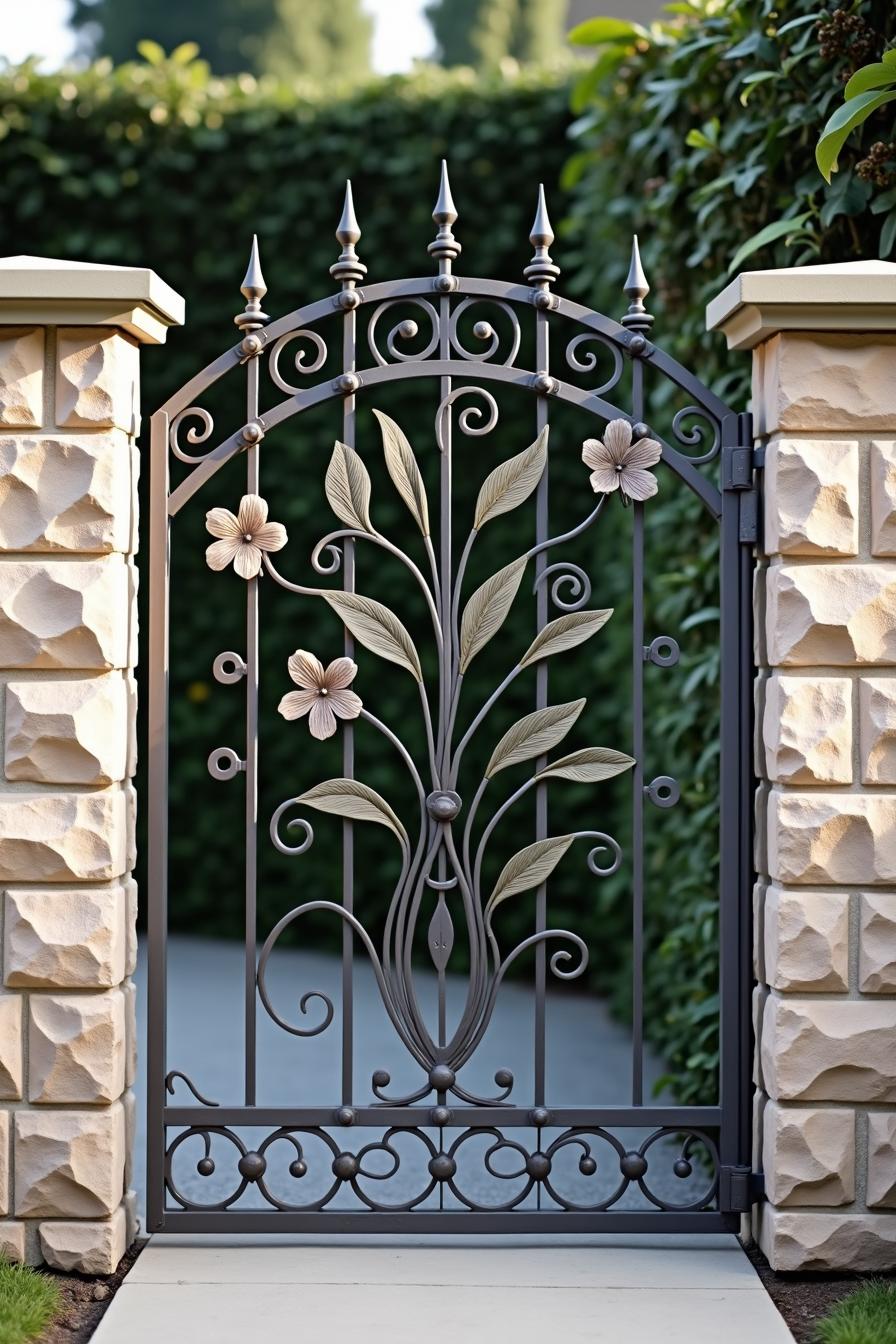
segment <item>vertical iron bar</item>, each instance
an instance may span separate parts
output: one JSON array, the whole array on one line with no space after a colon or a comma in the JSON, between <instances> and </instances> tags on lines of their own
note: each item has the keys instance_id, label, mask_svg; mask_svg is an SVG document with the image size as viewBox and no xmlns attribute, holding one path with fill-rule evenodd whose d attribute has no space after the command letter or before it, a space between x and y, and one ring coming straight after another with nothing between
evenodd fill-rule
<instances>
[{"instance_id":1,"label":"vertical iron bar","mask_svg":"<svg viewBox=\"0 0 896 1344\"><path fill-rule=\"evenodd\" d=\"M632 616L632 754L634 761L632 792L632 1105L643 1105L643 1012L644 920L644 650L644 522L643 503L633 502L632 566L633 601ZM632 368L632 402L634 423L642 421L644 412L643 363L635 359Z\"/></svg>"},{"instance_id":2,"label":"vertical iron bar","mask_svg":"<svg viewBox=\"0 0 896 1344\"><path fill-rule=\"evenodd\" d=\"M343 919L342 944L342 1066L341 1097L343 1105L351 1105L353 1094L353 968L354 940L351 926ZM343 882L342 901L345 909L352 914L354 903L354 831L352 821L346 818L343 822L342 857L343 861ZM354 373L356 366L356 310L348 307L343 314L343 373ZM348 447L355 447L356 413L356 398L353 392L344 397L342 440ZM347 778L354 778L355 758L354 723L347 720L343 726L343 775ZM355 543L350 537L343 541L343 591L355 591ZM354 655L354 641L346 627L344 642L344 654L351 659Z\"/></svg>"},{"instance_id":3,"label":"vertical iron bar","mask_svg":"<svg viewBox=\"0 0 896 1344\"><path fill-rule=\"evenodd\" d=\"M255 577L247 583L246 645L245 844L245 1100L247 1107L256 1103L256 1076L257 878L258 745L259 652L259 578ZM254 357L247 362L247 424L258 417L258 360ZM250 444L246 451L247 463L247 493L260 494L258 445Z\"/></svg>"},{"instance_id":4,"label":"vertical iron bar","mask_svg":"<svg viewBox=\"0 0 896 1344\"><path fill-rule=\"evenodd\" d=\"M542 941L536 945L535 960L534 1081L534 1105L543 1107L545 1100L546 980L546 944ZM549 537L549 463L538 485L536 497L536 543L540 544ZM544 549L537 554L535 563L537 631L541 631L548 621L548 585L540 580L547 564L548 552ZM549 369L549 332L547 312L542 308L536 308L536 369L546 374ZM536 840L547 837L548 815L546 783L536 785L535 796ZM537 663L536 682L536 709L546 707L548 692L548 668L546 658ZM547 927L547 889L544 883L538 888L536 899L536 932L541 934ZM548 396L538 393L536 407L536 433L540 433L548 423ZM536 763L536 770L544 769L548 757L541 756Z\"/></svg>"},{"instance_id":5,"label":"vertical iron bar","mask_svg":"<svg viewBox=\"0 0 896 1344\"><path fill-rule=\"evenodd\" d=\"M452 408L448 406L443 428L443 450L440 456L440 559L441 607L440 618L446 649L440 673L439 738L448 731L451 697L451 638L452 568L453 420ZM440 360L450 360L450 296L445 292L439 299L440 343ZM443 1048L447 1039L446 1006L446 964L438 966L438 1045ZM438 881L445 881L447 874L445 847L439 849L437 872ZM440 378L440 405L452 393L452 380L449 375ZM447 762L449 746L443 738L441 745L442 759ZM439 900L446 901L441 894Z\"/></svg>"},{"instance_id":6,"label":"vertical iron bar","mask_svg":"<svg viewBox=\"0 0 896 1344\"><path fill-rule=\"evenodd\" d=\"M147 865L148 989L147 1058L147 1230L158 1231L164 1226L165 1091L167 1004L167 969L166 965L168 820L167 813L168 741L168 575L169 571L168 472L168 416L158 411L151 420L150 475L148 736L148 842Z\"/></svg>"}]
</instances>

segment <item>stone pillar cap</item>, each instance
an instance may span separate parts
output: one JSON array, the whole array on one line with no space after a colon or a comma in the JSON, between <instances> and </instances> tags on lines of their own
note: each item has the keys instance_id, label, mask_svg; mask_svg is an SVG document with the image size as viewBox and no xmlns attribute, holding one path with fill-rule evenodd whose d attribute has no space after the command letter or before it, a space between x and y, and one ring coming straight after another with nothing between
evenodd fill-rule
<instances>
[{"instance_id":1,"label":"stone pillar cap","mask_svg":"<svg viewBox=\"0 0 896 1344\"><path fill-rule=\"evenodd\" d=\"M107 265L21 255L0 259L0 323L8 325L54 325L77 326L109 325L126 331L141 343L164 343L168 327L184 323L185 300L148 268Z\"/></svg>"},{"instance_id":2,"label":"stone pillar cap","mask_svg":"<svg viewBox=\"0 0 896 1344\"><path fill-rule=\"evenodd\" d=\"M896 263L876 259L872 260L742 272L706 307L706 329L724 332L729 349L749 350L782 330L858 332L896 332Z\"/></svg>"}]
</instances>

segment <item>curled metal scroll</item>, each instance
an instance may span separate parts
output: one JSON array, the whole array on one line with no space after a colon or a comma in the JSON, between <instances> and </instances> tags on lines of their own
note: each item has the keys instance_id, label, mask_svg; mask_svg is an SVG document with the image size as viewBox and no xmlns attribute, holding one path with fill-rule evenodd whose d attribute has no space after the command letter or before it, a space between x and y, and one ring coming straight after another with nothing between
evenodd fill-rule
<instances>
[{"instance_id":1,"label":"curled metal scroll","mask_svg":"<svg viewBox=\"0 0 896 1344\"><path fill-rule=\"evenodd\" d=\"M214 420L209 411L202 407L193 405L186 408L177 415L171 423L169 430L169 442L172 453L181 461L192 466L204 461L206 454L193 455L186 452L180 445L180 433L185 423L193 420L198 421L198 426L190 425L186 431L186 442L191 445L197 445L208 441L214 431Z\"/></svg>"},{"instance_id":2,"label":"curled metal scroll","mask_svg":"<svg viewBox=\"0 0 896 1344\"><path fill-rule=\"evenodd\" d=\"M455 389L441 401L436 413L435 422L436 439L440 452L445 452L445 438L444 431L447 417L453 404L461 397L472 396L480 397L485 404L486 410L475 404L464 408L459 414L457 423L462 433L468 436L477 437L485 435L492 431L498 423L499 413L497 402L488 390L478 385L471 385Z\"/></svg>"},{"instance_id":3,"label":"curled metal scroll","mask_svg":"<svg viewBox=\"0 0 896 1344\"><path fill-rule=\"evenodd\" d=\"M328 353L326 342L318 332L307 328L300 328L285 334L278 339L272 348L269 359L269 370L272 380L279 389L289 395L298 395L301 389L287 382L280 373L279 365L280 355L287 344L297 340L308 342L315 351L313 358L306 363L307 351L303 349L297 350L294 356L294 367L299 374L308 376L320 371L326 360Z\"/></svg>"},{"instance_id":4,"label":"curled metal scroll","mask_svg":"<svg viewBox=\"0 0 896 1344\"><path fill-rule=\"evenodd\" d=\"M580 358L577 351L586 343L593 343L610 352L613 358L613 371L601 385L588 389L593 396L600 396L615 387L621 376L623 368L623 357L620 348L610 340L592 331L584 331L573 337L567 345L565 354L568 366L576 372L592 373L598 365L598 357L594 350L589 350Z\"/></svg>"},{"instance_id":5,"label":"curled metal scroll","mask_svg":"<svg viewBox=\"0 0 896 1344\"><path fill-rule=\"evenodd\" d=\"M200 1092L190 1078L182 1070L170 1070L165 1079L165 1086L168 1093L173 1095L175 1088L175 1080L180 1078L196 1099L203 1105L210 1107L218 1107L220 1103L209 1099Z\"/></svg>"},{"instance_id":6,"label":"curled metal scroll","mask_svg":"<svg viewBox=\"0 0 896 1344\"><path fill-rule=\"evenodd\" d=\"M423 349L412 352L399 350L397 340L412 340L419 335L419 324L412 319L405 318L390 329L386 339L386 349L394 361L403 362L424 360L430 357L437 347L440 337L440 319L435 307L426 299L419 296L387 300L379 304L371 315L367 330L367 339L370 352L378 365L385 366L390 362L382 353L376 342L376 328L382 314L394 307L412 305L422 310L431 324L431 334Z\"/></svg>"},{"instance_id":7,"label":"curled metal scroll","mask_svg":"<svg viewBox=\"0 0 896 1344\"><path fill-rule=\"evenodd\" d=\"M678 411L674 417L672 425L672 434L677 442L685 447L704 446L710 438L710 446L700 455L688 456L688 461L693 465L701 465L712 461L719 455L721 442L721 431L719 423L702 408L692 405ZM697 421L690 428L686 428L685 423L689 420Z\"/></svg>"},{"instance_id":8,"label":"curled metal scroll","mask_svg":"<svg viewBox=\"0 0 896 1344\"><path fill-rule=\"evenodd\" d=\"M289 799L279 805L272 816L269 829L270 836L273 844L280 853L290 856L297 856L307 851L314 842L314 832L310 822L303 817L293 819L287 823L287 830L301 828L305 831L303 841L295 845L288 845L280 838L279 827L281 819L288 809L299 804L299 799Z\"/></svg>"},{"instance_id":9,"label":"curled metal scroll","mask_svg":"<svg viewBox=\"0 0 896 1344\"><path fill-rule=\"evenodd\" d=\"M577 611L586 605L591 596L592 588L589 576L580 566L568 561L558 561L548 566L536 577L532 589L533 593L553 574L557 575L550 587L551 602L558 608L567 612ZM565 600L560 594L564 587L569 589L570 600Z\"/></svg>"},{"instance_id":10,"label":"curled metal scroll","mask_svg":"<svg viewBox=\"0 0 896 1344\"><path fill-rule=\"evenodd\" d=\"M473 351L464 346L458 333L458 321L470 307L485 304L498 309L508 317L512 333L511 345L507 356L499 362L506 367L513 367L518 354L521 342L521 331L518 316L510 305L498 299L485 299L478 297L467 297L452 310L449 327L451 348L465 360L487 362L493 358L499 349L501 339L499 334L488 321L480 320L473 325L472 334L476 339L486 343L485 348L479 351Z\"/></svg>"}]
</instances>

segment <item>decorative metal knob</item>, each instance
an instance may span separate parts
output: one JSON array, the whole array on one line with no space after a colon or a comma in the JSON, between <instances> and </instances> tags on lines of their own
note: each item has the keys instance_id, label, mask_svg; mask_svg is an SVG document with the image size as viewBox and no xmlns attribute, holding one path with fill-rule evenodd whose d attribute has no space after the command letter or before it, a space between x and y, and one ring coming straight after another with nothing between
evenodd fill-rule
<instances>
[{"instance_id":1,"label":"decorative metal knob","mask_svg":"<svg viewBox=\"0 0 896 1344\"><path fill-rule=\"evenodd\" d=\"M452 1111L446 1107L439 1106L431 1109L429 1117L432 1124L439 1127L443 1127L451 1123L452 1117Z\"/></svg>"},{"instance_id":2,"label":"decorative metal knob","mask_svg":"<svg viewBox=\"0 0 896 1344\"><path fill-rule=\"evenodd\" d=\"M355 1155L349 1152L341 1152L334 1160L332 1164L332 1171L337 1178L343 1181L351 1181L359 1172L359 1162Z\"/></svg>"},{"instance_id":3,"label":"decorative metal knob","mask_svg":"<svg viewBox=\"0 0 896 1344\"><path fill-rule=\"evenodd\" d=\"M254 1182L264 1175L266 1168L266 1159L257 1152L250 1151L241 1158L238 1164L238 1169L241 1175L250 1182Z\"/></svg>"},{"instance_id":4,"label":"decorative metal knob","mask_svg":"<svg viewBox=\"0 0 896 1344\"><path fill-rule=\"evenodd\" d=\"M455 1081L455 1073L448 1065L442 1064L437 1064L430 1071L428 1080L431 1087L437 1091L446 1091L454 1085Z\"/></svg>"},{"instance_id":5,"label":"decorative metal knob","mask_svg":"<svg viewBox=\"0 0 896 1344\"><path fill-rule=\"evenodd\" d=\"M337 1123L343 1126L349 1126L353 1124L356 1118L354 1110L351 1107L345 1106L338 1109L335 1114L335 1119Z\"/></svg>"},{"instance_id":6,"label":"decorative metal knob","mask_svg":"<svg viewBox=\"0 0 896 1344\"><path fill-rule=\"evenodd\" d=\"M450 1179L455 1175L457 1168L455 1160L447 1154L442 1153L432 1158L428 1165L429 1172L437 1181L445 1181Z\"/></svg>"},{"instance_id":7,"label":"decorative metal knob","mask_svg":"<svg viewBox=\"0 0 896 1344\"><path fill-rule=\"evenodd\" d=\"M551 1159L544 1152L538 1151L529 1156L526 1161L526 1171L535 1181L543 1181L550 1173L552 1165Z\"/></svg>"},{"instance_id":8,"label":"decorative metal knob","mask_svg":"<svg viewBox=\"0 0 896 1344\"><path fill-rule=\"evenodd\" d=\"M647 1160L639 1152L631 1151L625 1154L620 1161L620 1168L622 1175L631 1180L638 1180L646 1173L648 1166Z\"/></svg>"},{"instance_id":9,"label":"decorative metal knob","mask_svg":"<svg viewBox=\"0 0 896 1344\"><path fill-rule=\"evenodd\" d=\"M427 809L431 817L436 820L446 822L451 821L457 817L461 807L461 798L455 791L434 791L427 796L426 803Z\"/></svg>"}]
</instances>

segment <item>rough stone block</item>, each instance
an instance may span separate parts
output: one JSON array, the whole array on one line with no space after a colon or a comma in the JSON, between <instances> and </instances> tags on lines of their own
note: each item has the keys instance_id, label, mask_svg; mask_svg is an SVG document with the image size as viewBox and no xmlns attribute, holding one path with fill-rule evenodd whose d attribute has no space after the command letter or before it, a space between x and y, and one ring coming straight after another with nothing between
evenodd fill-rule
<instances>
[{"instance_id":1,"label":"rough stone block","mask_svg":"<svg viewBox=\"0 0 896 1344\"><path fill-rule=\"evenodd\" d=\"M121 1096L121 1103L124 1111L125 1121L125 1149L126 1153L124 1175L124 1184L126 1188L130 1186L133 1180L134 1172L134 1148L135 1144L137 1119L136 1110L136 1098L133 1090L129 1089Z\"/></svg>"},{"instance_id":2,"label":"rough stone block","mask_svg":"<svg viewBox=\"0 0 896 1344\"><path fill-rule=\"evenodd\" d=\"M112 555L103 558L78 561L50 559L22 561L0 560L0 666L10 668L58 668L91 670L127 667L129 663L130 591L128 569L122 556Z\"/></svg>"},{"instance_id":3,"label":"rough stone block","mask_svg":"<svg viewBox=\"0 0 896 1344\"><path fill-rule=\"evenodd\" d=\"M862 782L876 784L896 784L896 677L862 678L859 683L859 740Z\"/></svg>"},{"instance_id":4,"label":"rough stone block","mask_svg":"<svg viewBox=\"0 0 896 1344\"><path fill-rule=\"evenodd\" d=\"M123 1203L126 1221L126 1247L130 1247L136 1239L140 1231L140 1223L138 1214L137 1193L135 1189L127 1189Z\"/></svg>"},{"instance_id":5,"label":"rough stone block","mask_svg":"<svg viewBox=\"0 0 896 1344\"><path fill-rule=\"evenodd\" d=\"M128 440L118 433L75 437L0 437L0 551L68 551L98 553L129 550L131 538L131 449Z\"/></svg>"},{"instance_id":6,"label":"rough stone block","mask_svg":"<svg viewBox=\"0 0 896 1344\"><path fill-rule=\"evenodd\" d=\"M0 1110L0 1214L8 1214L10 1210L11 1185L10 1178L10 1113L6 1110Z\"/></svg>"},{"instance_id":7,"label":"rough stone block","mask_svg":"<svg viewBox=\"0 0 896 1344\"><path fill-rule=\"evenodd\" d=\"M860 899L859 938L859 989L866 993L896 993L896 893L864 893Z\"/></svg>"},{"instance_id":8,"label":"rough stone block","mask_svg":"<svg viewBox=\"0 0 896 1344\"><path fill-rule=\"evenodd\" d=\"M758 881L754 884L752 896L753 931L752 942L754 980L761 983L767 983L765 966L764 943L764 909L766 897L767 884L763 881Z\"/></svg>"},{"instance_id":9,"label":"rough stone block","mask_svg":"<svg viewBox=\"0 0 896 1344\"><path fill-rule=\"evenodd\" d=\"M43 328L25 328L3 327L0 331L0 425L8 427L30 428L40 426L43 421L43 375L45 334Z\"/></svg>"},{"instance_id":10,"label":"rough stone block","mask_svg":"<svg viewBox=\"0 0 896 1344\"><path fill-rule=\"evenodd\" d=\"M8 683L6 690L5 769L7 779L56 784L72 783L98 786L122 780L126 775L129 738L129 689L122 674L114 673L77 681L47 680Z\"/></svg>"},{"instance_id":11,"label":"rough stone block","mask_svg":"<svg viewBox=\"0 0 896 1344\"><path fill-rule=\"evenodd\" d=\"M762 984L758 984L753 987L751 998L751 1019L755 1046L753 1060L752 1081L757 1088L763 1088L761 1045L763 1023L765 1006L769 992L766 986Z\"/></svg>"},{"instance_id":12,"label":"rough stone block","mask_svg":"<svg viewBox=\"0 0 896 1344\"><path fill-rule=\"evenodd\" d=\"M854 555L858 553L859 475L858 443L839 440L800 439L780 439L769 444L766 451L764 479L764 548L766 552L790 555Z\"/></svg>"},{"instance_id":13,"label":"rough stone block","mask_svg":"<svg viewBox=\"0 0 896 1344\"><path fill-rule=\"evenodd\" d=\"M125 996L120 988L94 994L83 993L67 995L33 994L29 996L29 1100L38 1103L107 1103L120 1097L125 1085Z\"/></svg>"},{"instance_id":14,"label":"rough stone block","mask_svg":"<svg viewBox=\"0 0 896 1344\"><path fill-rule=\"evenodd\" d=\"M896 564L880 562L870 564L814 565L773 565L766 572L766 632L769 663L773 666L849 666L857 664L896 664Z\"/></svg>"},{"instance_id":15,"label":"rough stone block","mask_svg":"<svg viewBox=\"0 0 896 1344\"><path fill-rule=\"evenodd\" d=\"M133 878L128 878L124 884L126 901L126 950L124 976L132 976L136 968L138 951L137 926L138 900L138 890L137 885Z\"/></svg>"},{"instance_id":16,"label":"rough stone block","mask_svg":"<svg viewBox=\"0 0 896 1344\"><path fill-rule=\"evenodd\" d=\"M125 1056L124 1063L124 1087L131 1088L136 1080L138 1039L137 1022L137 1001L136 985L129 981L122 988L124 1007Z\"/></svg>"},{"instance_id":17,"label":"rough stone block","mask_svg":"<svg viewBox=\"0 0 896 1344\"><path fill-rule=\"evenodd\" d=\"M42 1222L39 1227L40 1246L45 1262L53 1268L66 1272L93 1275L110 1275L115 1271L127 1248L126 1214L123 1205L119 1205L110 1218L100 1221L62 1221Z\"/></svg>"},{"instance_id":18,"label":"rough stone block","mask_svg":"<svg viewBox=\"0 0 896 1344\"><path fill-rule=\"evenodd\" d=\"M848 885L891 883L896 881L896 797L880 794L812 794L774 791L770 793L768 809L768 870L773 878L782 883Z\"/></svg>"},{"instance_id":19,"label":"rough stone block","mask_svg":"<svg viewBox=\"0 0 896 1344\"><path fill-rule=\"evenodd\" d=\"M767 1198L775 1205L837 1206L851 1203L855 1196L855 1114L852 1110L836 1109L823 1110L783 1107L770 1101L763 1113L763 1164Z\"/></svg>"},{"instance_id":20,"label":"rough stone block","mask_svg":"<svg viewBox=\"0 0 896 1344\"><path fill-rule=\"evenodd\" d=\"M47 793L32 794L14 793L0 794L0 881L63 882L71 880L99 881L120 876L130 869L129 830L130 793L118 787L99 792L69 794Z\"/></svg>"},{"instance_id":21,"label":"rough stone block","mask_svg":"<svg viewBox=\"0 0 896 1344\"><path fill-rule=\"evenodd\" d=\"M896 1218L881 1214L800 1212L765 1204L761 1207L759 1245L776 1272L810 1271L815 1272L841 1271L876 1272L891 1270L896 1262Z\"/></svg>"},{"instance_id":22,"label":"rough stone block","mask_svg":"<svg viewBox=\"0 0 896 1344\"><path fill-rule=\"evenodd\" d=\"M841 991L848 988L849 924L849 894L839 892L787 891L772 885L766 896L764 918L765 965L767 983L774 988L787 991Z\"/></svg>"},{"instance_id":23,"label":"rough stone block","mask_svg":"<svg viewBox=\"0 0 896 1344\"><path fill-rule=\"evenodd\" d=\"M764 343L760 394L764 407L764 423L758 432L797 431L816 434L839 430L854 434L861 429L886 432L896 429L896 410L889 394L893 363L896 358L896 339L888 334L818 333L784 332Z\"/></svg>"},{"instance_id":24,"label":"rough stone block","mask_svg":"<svg viewBox=\"0 0 896 1344\"><path fill-rule=\"evenodd\" d=\"M770 995L764 1010L761 1045L764 1090L775 1100L816 1100L887 1103L896 1101L896 1053L892 1047L896 1030L896 1000L859 1000L793 999Z\"/></svg>"},{"instance_id":25,"label":"rough stone block","mask_svg":"<svg viewBox=\"0 0 896 1344\"><path fill-rule=\"evenodd\" d=\"M896 440L878 440L871 443L870 475L871 479L871 543L872 553L879 556L896 556Z\"/></svg>"},{"instance_id":26,"label":"rough stone block","mask_svg":"<svg viewBox=\"0 0 896 1344\"><path fill-rule=\"evenodd\" d=\"M22 1097L24 1068L23 1063L22 997L17 994L0 994L0 1100L17 1100Z\"/></svg>"},{"instance_id":27,"label":"rough stone block","mask_svg":"<svg viewBox=\"0 0 896 1344\"><path fill-rule=\"evenodd\" d=\"M24 1223L11 1220L0 1221L0 1254L4 1259L20 1263L24 1263L26 1259L26 1227Z\"/></svg>"},{"instance_id":28,"label":"rough stone block","mask_svg":"<svg viewBox=\"0 0 896 1344\"><path fill-rule=\"evenodd\" d=\"M118 427L129 433L136 432L138 412L138 346L121 333L107 328L60 328L58 332L58 360L56 386L57 424L66 427Z\"/></svg>"},{"instance_id":29,"label":"rough stone block","mask_svg":"<svg viewBox=\"0 0 896 1344\"><path fill-rule=\"evenodd\" d=\"M18 1216L48 1218L58 1217L95 1218L109 1216L120 1204L123 1193L124 1150L124 1112L119 1102L108 1107L85 1110L21 1110L15 1114L15 1211Z\"/></svg>"},{"instance_id":30,"label":"rough stone block","mask_svg":"<svg viewBox=\"0 0 896 1344\"><path fill-rule=\"evenodd\" d=\"M868 1146L867 1201L870 1208L896 1209L896 1113L873 1112L868 1115Z\"/></svg>"},{"instance_id":31,"label":"rough stone block","mask_svg":"<svg viewBox=\"0 0 896 1344\"><path fill-rule=\"evenodd\" d=\"M127 972L129 925L132 915L130 889L134 884L130 882L99 888L35 887L9 888L5 894L4 953L5 985L12 987L107 989L120 983Z\"/></svg>"},{"instance_id":32,"label":"rough stone block","mask_svg":"<svg viewBox=\"0 0 896 1344\"><path fill-rule=\"evenodd\" d=\"M852 682L845 678L783 676L775 673L766 683L763 722L763 737L765 752L765 774L770 780L792 784L852 783Z\"/></svg>"}]
</instances>

